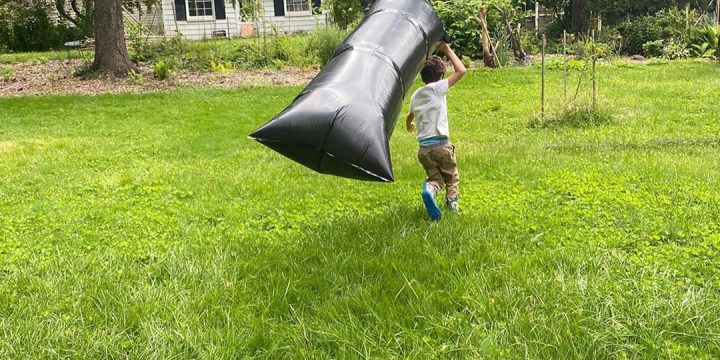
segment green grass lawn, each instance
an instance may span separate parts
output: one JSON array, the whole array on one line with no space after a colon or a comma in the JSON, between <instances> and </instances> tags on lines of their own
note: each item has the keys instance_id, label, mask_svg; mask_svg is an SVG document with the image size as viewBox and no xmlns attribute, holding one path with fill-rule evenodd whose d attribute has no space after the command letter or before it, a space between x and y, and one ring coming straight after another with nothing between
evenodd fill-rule
<instances>
[{"instance_id":1,"label":"green grass lawn","mask_svg":"<svg viewBox=\"0 0 720 360\"><path fill-rule=\"evenodd\" d=\"M198 89L159 94L85 97L36 97L0 99L0 358L147 359L323 358L622 359L718 359L720 353L720 143L662 143L669 138L719 138L720 66L710 63L682 62L654 65L607 65L600 68L601 104L614 114L614 122L600 127L531 130L527 124L538 108L538 68L472 71L449 95L452 136L458 150L462 213L433 224L426 219L419 197L424 172L417 162L415 141L398 126L392 144L396 184L365 183L317 175L247 139L246 135L282 110L301 88ZM556 105L561 97L561 72L551 70L549 96Z\"/></svg>"},{"instance_id":2,"label":"green grass lawn","mask_svg":"<svg viewBox=\"0 0 720 360\"><path fill-rule=\"evenodd\" d=\"M58 51L35 52L12 53L0 54L0 64L7 64L27 62L37 61L38 62L45 62L51 60L85 59L91 61L94 55L94 51L64 50L56 50Z\"/></svg>"}]
</instances>

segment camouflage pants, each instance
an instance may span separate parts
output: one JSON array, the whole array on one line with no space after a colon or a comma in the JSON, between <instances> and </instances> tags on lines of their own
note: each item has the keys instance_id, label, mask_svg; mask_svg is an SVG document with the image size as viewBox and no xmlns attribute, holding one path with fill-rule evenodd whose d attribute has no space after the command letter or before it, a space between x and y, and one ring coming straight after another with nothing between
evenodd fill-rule
<instances>
[{"instance_id":1,"label":"camouflage pants","mask_svg":"<svg viewBox=\"0 0 720 360\"><path fill-rule=\"evenodd\" d=\"M418 155L419 160L426 172L427 176L426 180L435 197L444 186L446 188L446 199L456 199L459 195L459 191L458 187L460 179L456 161L455 150L455 146L449 143L448 144L429 148L420 148Z\"/></svg>"}]
</instances>

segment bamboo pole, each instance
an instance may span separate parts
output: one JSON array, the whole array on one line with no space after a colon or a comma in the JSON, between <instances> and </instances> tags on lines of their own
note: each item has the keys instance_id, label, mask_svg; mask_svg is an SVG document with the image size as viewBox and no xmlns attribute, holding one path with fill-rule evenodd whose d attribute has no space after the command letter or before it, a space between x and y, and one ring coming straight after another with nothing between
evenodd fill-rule
<instances>
[{"instance_id":1,"label":"bamboo pole","mask_svg":"<svg viewBox=\"0 0 720 360\"><path fill-rule=\"evenodd\" d=\"M541 116L544 117L545 113L545 64L546 46L547 42L546 41L546 36L544 33L542 36L542 52L541 57L542 55L541 76Z\"/></svg>"},{"instance_id":2,"label":"bamboo pole","mask_svg":"<svg viewBox=\"0 0 720 360\"><path fill-rule=\"evenodd\" d=\"M591 45L592 53L592 107L594 111L596 109L597 101L597 91L596 68L596 64L597 60L595 44L595 31L593 30L591 35L592 47Z\"/></svg>"},{"instance_id":3,"label":"bamboo pole","mask_svg":"<svg viewBox=\"0 0 720 360\"><path fill-rule=\"evenodd\" d=\"M567 32L568 31L564 30L563 35L563 47L564 69L564 100L567 105L568 85L568 69L567 46Z\"/></svg>"}]
</instances>

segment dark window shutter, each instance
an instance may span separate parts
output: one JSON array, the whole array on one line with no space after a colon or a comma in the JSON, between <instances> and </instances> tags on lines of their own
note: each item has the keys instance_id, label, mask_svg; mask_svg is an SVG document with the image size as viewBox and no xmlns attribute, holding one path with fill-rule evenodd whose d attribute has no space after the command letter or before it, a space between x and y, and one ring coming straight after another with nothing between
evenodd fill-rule
<instances>
[{"instance_id":1,"label":"dark window shutter","mask_svg":"<svg viewBox=\"0 0 720 360\"><path fill-rule=\"evenodd\" d=\"M225 6L224 0L214 0L215 10L215 19L220 20L226 19Z\"/></svg>"},{"instance_id":2,"label":"dark window shutter","mask_svg":"<svg viewBox=\"0 0 720 360\"><path fill-rule=\"evenodd\" d=\"M321 4L321 0L312 0L313 5L314 9L318 10L319 11Z\"/></svg>"},{"instance_id":3,"label":"dark window shutter","mask_svg":"<svg viewBox=\"0 0 720 360\"><path fill-rule=\"evenodd\" d=\"M185 0L174 0L175 6L175 16L177 21L186 21L187 19L186 8L186 4Z\"/></svg>"},{"instance_id":4,"label":"dark window shutter","mask_svg":"<svg viewBox=\"0 0 720 360\"><path fill-rule=\"evenodd\" d=\"M285 5L284 0L274 0L274 6L275 16L285 16Z\"/></svg>"}]
</instances>

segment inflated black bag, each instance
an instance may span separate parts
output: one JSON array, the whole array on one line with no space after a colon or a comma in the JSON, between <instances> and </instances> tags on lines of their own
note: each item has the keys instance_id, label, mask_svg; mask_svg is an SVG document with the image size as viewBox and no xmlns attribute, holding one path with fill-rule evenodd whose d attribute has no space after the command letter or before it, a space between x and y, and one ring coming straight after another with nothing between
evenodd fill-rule
<instances>
[{"instance_id":1,"label":"inflated black bag","mask_svg":"<svg viewBox=\"0 0 720 360\"><path fill-rule=\"evenodd\" d=\"M356 179L389 182L394 181L389 146L389 140L402 107L403 99L412 86L425 61L433 52L444 34L443 26L429 2L425 0L378 0L360 25L336 50L333 57L319 74L282 113L249 136L289 158L318 172Z\"/></svg>"}]
</instances>

